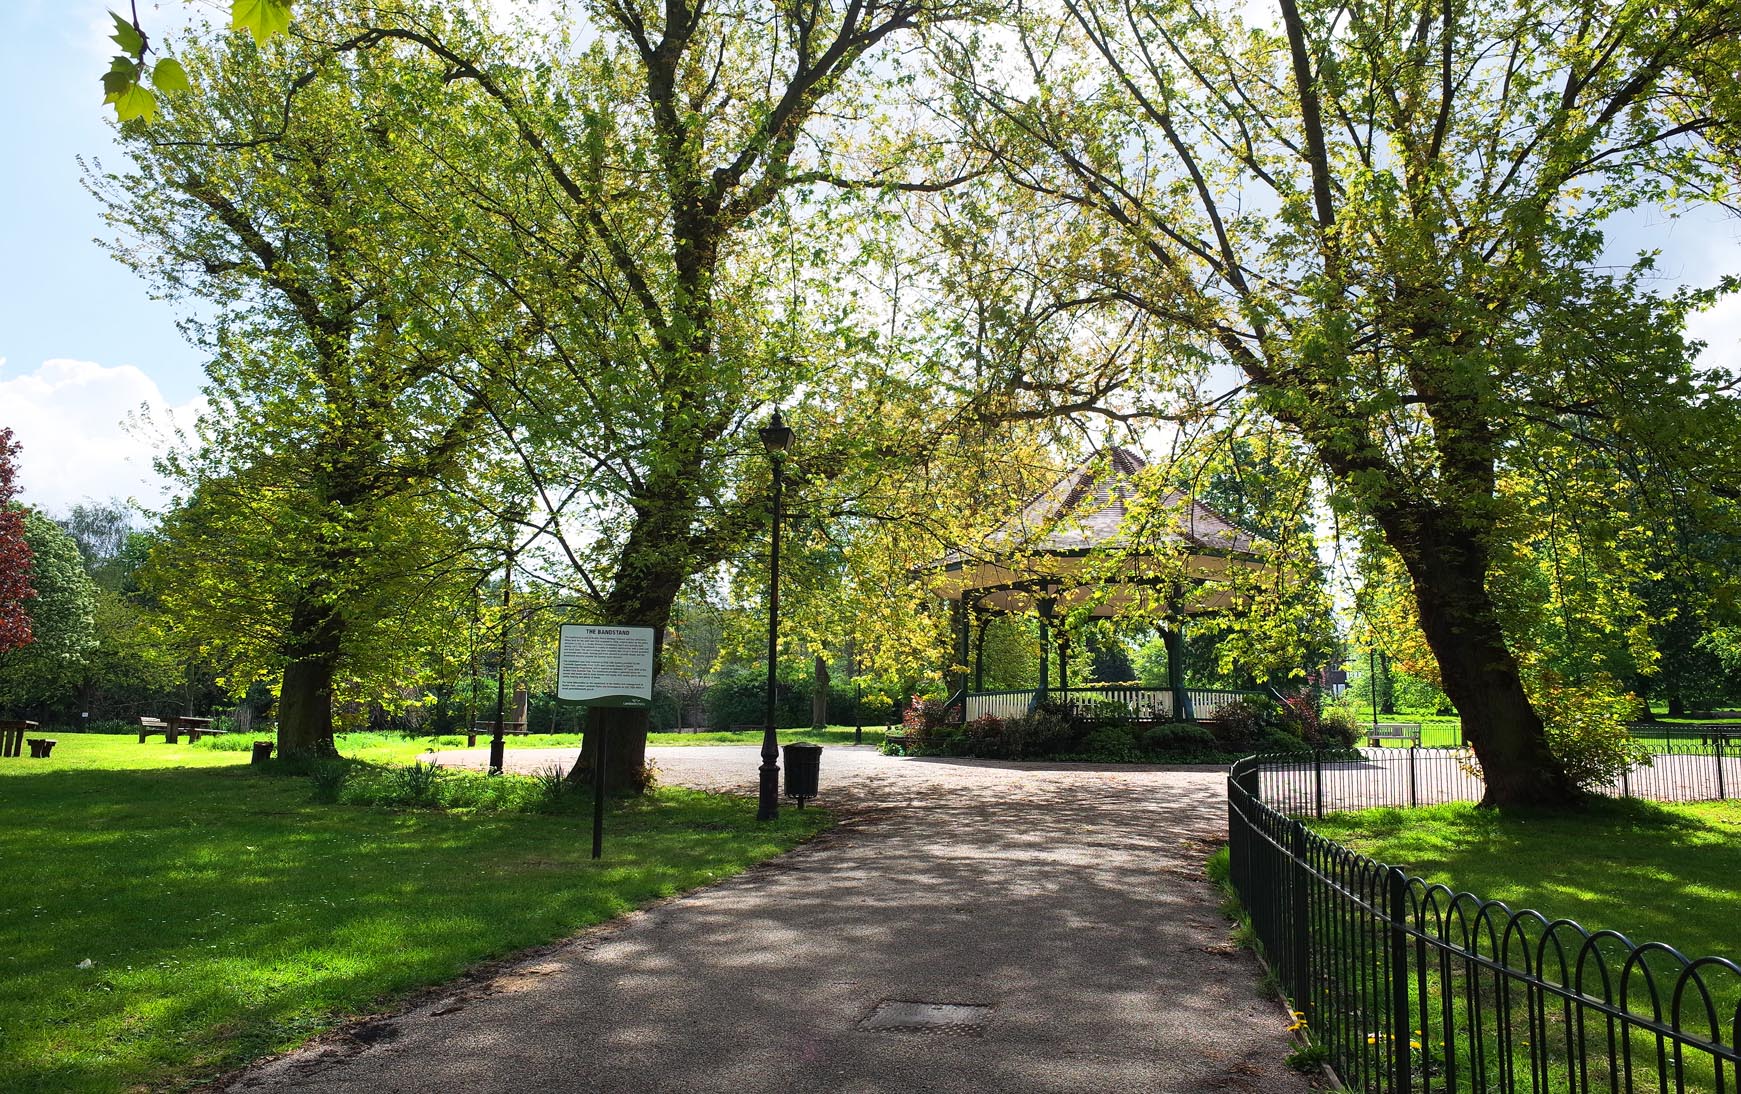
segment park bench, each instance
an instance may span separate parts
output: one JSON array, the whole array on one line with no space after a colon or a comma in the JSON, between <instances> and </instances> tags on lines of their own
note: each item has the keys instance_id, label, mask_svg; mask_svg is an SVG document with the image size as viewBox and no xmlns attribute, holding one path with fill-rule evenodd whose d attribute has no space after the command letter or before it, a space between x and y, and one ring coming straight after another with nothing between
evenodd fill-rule
<instances>
[{"instance_id":1,"label":"park bench","mask_svg":"<svg viewBox=\"0 0 1741 1094\"><path fill-rule=\"evenodd\" d=\"M58 743L57 739L39 738L28 738L26 742L30 748L31 758L49 758L55 745Z\"/></svg>"},{"instance_id":2,"label":"park bench","mask_svg":"<svg viewBox=\"0 0 1741 1094\"><path fill-rule=\"evenodd\" d=\"M1397 740L1406 741L1415 746L1419 746L1421 741L1422 727L1420 723L1412 722L1378 722L1367 724L1363 729L1371 747L1378 747L1386 740Z\"/></svg>"},{"instance_id":3,"label":"park bench","mask_svg":"<svg viewBox=\"0 0 1741 1094\"><path fill-rule=\"evenodd\" d=\"M0 721L0 757L17 757L21 755L25 731L37 728L38 723L30 721Z\"/></svg>"},{"instance_id":4,"label":"park bench","mask_svg":"<svg viewBox=\"0 0 1741 1094\"><path fill-rule=\"evenodd\" d=\"M492 720L487 721L475 721L471 730L468 734L468 747L476 747L479 736L494 737L496 723ZM503 723L503 735L526 735L529 731L526 723L522 721L508 721Z\"/></svg>"},{"instance_id":5,"label":"park bench","mask_svg":"<svg viewBox=\"0 0 1741 1094\"><path fill-rule=\"evenodd\" d=\"M179 742L179 730L175 725L155 717L142 716L139 720L141 728L138 735L138 742L144 744L149 736L162 734L167 744L174 744Z\"/></svg>"}]
</instances>

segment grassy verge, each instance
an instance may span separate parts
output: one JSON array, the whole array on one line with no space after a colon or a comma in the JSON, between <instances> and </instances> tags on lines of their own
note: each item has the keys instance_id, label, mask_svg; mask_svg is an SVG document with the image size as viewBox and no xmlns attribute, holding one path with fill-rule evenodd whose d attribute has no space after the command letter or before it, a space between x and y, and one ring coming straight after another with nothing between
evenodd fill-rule
<instances>
[{"instance_id":1,"label":"grassy verge","mask_svg":"<svg viewBox=\"0 0 1741 1094\"><path fill-rule=\"evenodd\" d=\"M1672 945L1690 957L1739 956L1732 919L1741 895L1741 802L1678 805L1600 800L1578 814L1480 811L1463 804L1412 810L1384 809L1334 815L1312 823L1312 828L1352 849L1459 890L1596 929L1618 930L1637 944L1654 941ZM1718 1075L1733 1071L1694 1046L1687 1049L1682 1073L1659 1064L1656 1040L1643 1030L1631 1030L1629 1058L1616 1054L1612 1030L1593 1010L1574 1026L1557 1002L1533 1015L1519 986L1501 994L1497 977L1454 961L1429 960L1410 966L1410 1048L1416 1076L1495 1076L1506 1062L1521 1076L1541 1067L1553 1089L1572 1089L1574 1065L1597 1088L1656 1089L1660 1080L1690 1092L1726 1089ZM1354 1086L1383 1081L1392 1058L1383 1023L1387 987L1383 931L1349 907L1314 922L1314 967L1328 972L1328 979L1314 982L1312 1038ZM1703 1009L1708 1001L1725 1028L1741 1003L1741 979L1709 966L1704 976L1709 998L1690 992L1682 1029L1710 1033ZM1666 1008L1678 966L1660 955L1649 960ZM1633 974L1631 1008L1642 1015L1652 1011L1642 975ZM1209 862L1210 877L1225 881L1227 861L1219 854ZM1550 950L1543 961L1576 956L1576 945ZM1541 937L1539 922L1525 929L1526 938ZM1619 961L1620 948L1607 946L1610 963ZM1605 993L1598 978L1590 980L1593 994Z\"/></svg>"},{"instance_id":2,"label":"grassy verge","mask_svg":"<svg viewBox=\"0 0 1741 1094\"><path fill-rule=\"evenodd\" d=\"M1741 959L1735 926L1736 909L1741 907L1741 802L1674 804L1600 799L1574 814L1480 810L1465 803L1410 810L1383 809L1333 815L1312 823L1313 829L1359 852L1460 890L1577 921L1590 930L1605 928L1623 932L1636 942L1663 941L1692 956L1715 955Z\"/></svg>"},{"instance_id":3,"label":"grassy verge","mask_svg":"<svg viewBox=\"0 0 1741 1094\"><path fill-rule=\"evenodd\" d=\"M373 763L407 763L430 751L467 750L465 735L407 737L397 733L354 732L337 734L336 742L342 757ZM204 738L196 745L167 746L158 737L137 748L153 748L168 757L183 756L177 749L188 749L194 753L247 753L255 739L271 739L271 733L261 734L235 734ZM647 739L650 747L762 743L759 731L684 733L650 733ZM824 730L782 729L779 734L781 743L806 742L836 746L853 744L853 727L831 726ZM581 748L582 735L577 733L508 735L504 743L509 750L543 748ZM884 735L881 726L865 728L864 739L867 744L880 744ZM488 736L480 736L475 749L488 749ZM154 763L143 757L128 762Z\"/></svg>"},{"instance_id":4,"label":"grassy verge","mask_svg":"<svg viewBox=\"0 0 1741 1094\"><path fill-rule=\"evenodd\" d=\"M590 862L588 807L582 795L553 813L459 812L313 803L309 779L257 773L240 753L95 735L64 735L51 760L0 759L0 1045L0 1091L100 1091L177 1088L260 1055L293 1046L353 1015L378 1010L420 987L450 979L472 964L567 935L646 902L728 876L794 845L829 822L823 810L785 810L773 825L758 825L744 801L673 789L613 806L606 826L606 858Z\"/></svg>"}]
</instances>

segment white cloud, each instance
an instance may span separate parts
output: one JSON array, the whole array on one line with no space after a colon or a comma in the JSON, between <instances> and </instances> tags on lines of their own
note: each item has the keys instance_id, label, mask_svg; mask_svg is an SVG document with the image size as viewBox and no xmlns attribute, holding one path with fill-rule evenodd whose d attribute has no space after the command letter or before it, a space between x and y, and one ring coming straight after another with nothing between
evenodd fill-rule
<instances>
[{"instance_id":1,"label":"white cloud","mask_svg":"<svg viewBox=\"0 0 1741 1094\"><path fill-rule=\"evenodd\" d=\"M1689 317L1686 326L1687 336L1707 343L1700 357L1700 365L1712 368L1722 368L1733 374L1741 375L1741 294L1722 297L1713 307Z\"/></svg>"},{"instance_id":2,"label":"white cloud","mask_svg":"<svg viewBox=\"0 0 1741 1094\"><path fill-rule=\"evenodd\" d=\"M132 365L109 367L93 362L62 359L47 360L33 372L7 377L4 358L0 358L0 426L10 427L21 446L18 471L19 501L57 514L82 501L133 497L149 505L159 499L165 484L152 468L153 457L167 449L177 428L190 431L206 400L199 396L179 406L169 406L155 381Z\"/></svg>"}]
</instances>

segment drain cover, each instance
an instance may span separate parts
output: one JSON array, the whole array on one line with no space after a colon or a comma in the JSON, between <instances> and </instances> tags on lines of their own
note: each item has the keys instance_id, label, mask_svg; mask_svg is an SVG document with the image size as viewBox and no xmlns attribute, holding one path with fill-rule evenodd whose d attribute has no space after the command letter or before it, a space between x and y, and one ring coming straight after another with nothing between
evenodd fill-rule
<instances>
[{"instance_id":1,"label":"drain cover","mask_svg":"<svg viewBox=\"0 0 1741 1094\"><path fill-rule=\"evenodd\" d=\"M917 1001L885 1000L877 1004L873 1012L859 1023L859 1028L869 1030L940 1033L968 1036L979 1036L993 1009L990 1005L940 1003Z\"/></svg>"}]
</instances>

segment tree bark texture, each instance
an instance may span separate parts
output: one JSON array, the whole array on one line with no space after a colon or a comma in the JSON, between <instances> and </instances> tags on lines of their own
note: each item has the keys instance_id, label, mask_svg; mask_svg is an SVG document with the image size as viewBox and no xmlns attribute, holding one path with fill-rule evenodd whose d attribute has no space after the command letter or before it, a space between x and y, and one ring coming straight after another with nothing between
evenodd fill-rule
<instances>
[{"instance_id":1,"label":"tree bark texture","mask_svg":"<svg viewBox=\"0 0 1741 1094\"><path fill-rule=\"evenodd\" d=\"M1486 586L1488 551L1477 532L1456 526L1429 510L1392 511L1379 517L1388 541L1398 552L1411 576L1421 627L1440 665L1443 687L1460 713L1465 735L1480 762L1486 789L1481 805L1488 807L1566 805L1579 798L1579 791L1549 747L1544 728L1525 691L1516 658L1506 644L1497 608Z\"/></svg>"},{"instance_id":2,"label":"tree bark texture","mask_svg":"<svg viewBox=\"0 0 1741 1094\"><path fill-rule=\"evenodd\" d=\"M293 612L291 657L284 671L278 710L277 750L281 759L337 756L332 717L333 678L340 653L340 631L331 615L311 602L298 605Z\"/></svg>"}]
</instances>

